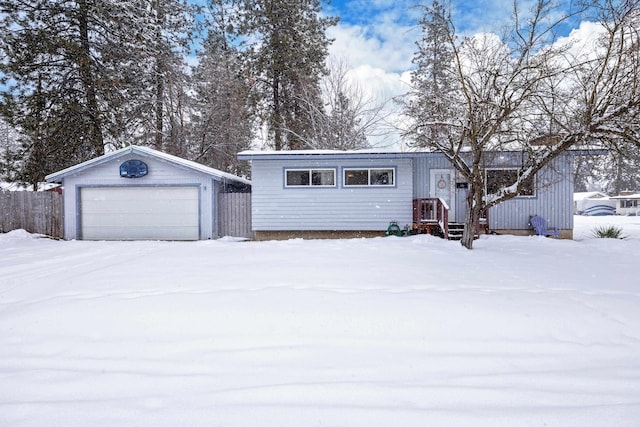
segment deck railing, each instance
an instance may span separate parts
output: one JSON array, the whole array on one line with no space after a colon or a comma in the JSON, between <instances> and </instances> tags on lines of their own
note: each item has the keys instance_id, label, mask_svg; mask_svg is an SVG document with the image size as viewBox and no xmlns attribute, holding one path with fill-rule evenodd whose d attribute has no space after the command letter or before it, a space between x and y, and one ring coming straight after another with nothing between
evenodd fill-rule
<instances>
[{"instance_id":1,"label":"deck railing","mask_svg":"<svg viewBox=\"0 0 640 427\"><path fill-rule=\"evenodd\" d=\"M439 198L422 198L413 200L413 220L414 228L431 234L439 226L444 236L448 236L449 230L449 207L445 201ZM489 232L489 211L485 210L481 214L480 220L476 231L476 235L485 234Z\"/></svg>"},{"instance_id":2,"label":"deck railing","mask_svg":"<svg viewBox=\"0 0 640 427\"><path fill-rule=\"evenodd\" d=\"M414 227L430 230L432 228L436 225L439 225L445 237L448 235L448 215L449 207L443 199L439 198L421 198L413 200L413 219Z\"/></svg>"}]
</instances>

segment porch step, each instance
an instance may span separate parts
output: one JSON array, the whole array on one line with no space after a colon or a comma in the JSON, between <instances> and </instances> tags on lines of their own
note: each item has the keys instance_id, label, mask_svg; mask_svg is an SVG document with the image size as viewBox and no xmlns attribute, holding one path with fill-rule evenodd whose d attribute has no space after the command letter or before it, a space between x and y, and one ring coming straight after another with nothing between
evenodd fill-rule
<instances>
[{"instance_id":1,"label":"porch step","mask_svg":"<svg viewBox=\"0 0 640 427\"><path fill-rule=\"evenodd\" d=\"M448 239L451 240L461 240L465 227L466 226L462 223L449 223L448 226Z\"/></svg>"}]
</instances>

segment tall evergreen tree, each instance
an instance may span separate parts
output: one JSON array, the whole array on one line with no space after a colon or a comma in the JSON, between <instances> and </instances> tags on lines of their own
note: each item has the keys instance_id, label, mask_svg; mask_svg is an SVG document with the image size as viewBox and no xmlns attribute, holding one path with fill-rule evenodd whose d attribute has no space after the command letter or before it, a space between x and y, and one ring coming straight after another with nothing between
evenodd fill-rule
<instances>
[{"instance_id":1,"label":"tall evergreen tree","mask_svg":"<svg viewBox=\"0 0 640 427\"><path fill-rule=\"evenodd\" d=\"M96 46L103 48L112 41L108 29L101 28L96 32L95 6L87 1L40 0L16 2L9 0L0 0L1 22L5 30L0 40L0 71L9 90L4 92L0 111L9 122L21 130L23 137L25 161L24 178L29 181L40 180L56 166L104 153L105 134L100 95L111 82L102 76ZM58 156L64 151L65 159Z\"/></svg>"},{"instance_id":2,"label":"tall evergreen tree","mask_svg":"<svg viewBox=\"0 0 640 427\"><path fill-rule=\"evenodd\" d=\"M420 147L429 147L434 140L449 141L455 145L456 136L450 124L460 115L457 106L461 104L456 89L454 66L454 34L450 27L451 18L447 8L436 0L429 6L423 6L423 14L419 23L422 29L423 37L416 42L417 49L413 59L416 68L411 74L411 80L412 88L406 100L405 111L410 117L420 117L421 126L419 131L413 134L412 145Z\"/></svg>"},{"instance_id":3,"label":"tall evergreen tree","mask_svg":"<svg viewBox=\"0 0 640 427\"><path fill-rule=\"evenodd\" d=\"M195 8L182 0L148 0L145 7L146 21L146 30L143 42L139 47L136 65L136 83L132 85L135 95L130 97L130 117L134 122L129 126L137 131L132 139L143 145L150 145L157 149L169 152L176 155L183 155L187 152L186 141L186 119L190 102L187 95L190 83L186 71L185 57L187 56L194 27Z\"/></svg>"},{"instance_id":4,"label":"tall evergreen tree","mask_svg":"<svg viewBox=\"0 0 640 427\"><path fill-rule=\"evenodd\" d=\"M0 103L0 113L20 131L22 144L20 155L24 157L21 179L32 182L42 180L46 174L104 153L105 146L129 142L134 135L150 134L155 136L159 121L165 119L158 112L156 99L162 99L163 107L168 92L157 82L164 82L172 69L182 69L181 55L174 48L183 37L186 27L174 24L186 21L185 6L180 0L149 0L126 2L115 0L92 1L86 0L0 0L0 21L6 30L0 37L0 70L5 86ZM149 92L155 113L154 128L142 130ZM170 62L179 56L181 61Z\"/></svg>"},{"instance_id":5,"label":"tall evergreen tree","mask_svg":"<svg viewBox=\"0 0 640 427\"><path fill-rule=\"evenodd\" d=\"M326 35L327 28L338 23L336 18L321 16L321 0L239 0L239 23L236 30L245 42L249 44L245 52L251 65L258 106L269 131L269 141L275 149L298 149L306 147L305 141L309 127L309 110L305 104L310 99L321 106L321 101L319 85L320 79L325 73L325 62L331 40Z\"/></svg>"},{"instance_id":6,"label":"tall evergreen tree","mask_svg":"<svg viewBox=\"0 0 640 427\"><path fill-rule=\"evenodd\" d=\"M206 23L207 35L203 43L202 51L198 55L198 64L193 71L194 93L193 113L190 122L190 157L199 162L224 171L239 175L245 175L249 172L245 163L237 160L237 153L250 147L254 134L254 115L250 103L250 95L249 74L241 60L241 55L233 35L229 30L232 25L233 16L231 6L227 0L211 0L208 6Z\"/></svg>"}]
</instances>

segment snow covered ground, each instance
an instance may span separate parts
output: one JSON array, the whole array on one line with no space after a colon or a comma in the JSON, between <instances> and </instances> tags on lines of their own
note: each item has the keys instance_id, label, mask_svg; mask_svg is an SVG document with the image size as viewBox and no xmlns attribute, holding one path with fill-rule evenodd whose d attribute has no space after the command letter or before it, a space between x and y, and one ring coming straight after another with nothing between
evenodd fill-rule
<instances>
[{"instance_id":1,"label":"snow covered ground","mask_svg":"<svg viewBox=\"0 0 640 427\"><path fill-rule=\"evenodd\" d=\"M470 252L456 243L425 236L323 241L239 242L228 239L187 243L53 241L18 231L0 235L0 426L466 426L640 426L640 217L576 218L576 242L536 237L484 236ZM596 224L620 225L629 237L625 240L593 239L589 236Z\"/></svg>"}]
</instances>

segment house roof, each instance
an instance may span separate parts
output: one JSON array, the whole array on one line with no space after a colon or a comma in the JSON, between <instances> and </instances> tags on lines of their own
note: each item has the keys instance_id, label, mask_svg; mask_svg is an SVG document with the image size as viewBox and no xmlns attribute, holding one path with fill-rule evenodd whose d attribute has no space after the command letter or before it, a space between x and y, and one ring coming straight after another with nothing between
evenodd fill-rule
<instances>
[{"instance_id":1,"label":"house roof","mask_svg":"<svg viewBox=\"0 0 640 427\"><path fill-rule=\"evenodd\" d=\"M596 191L591 191L593 192L578 192L574 193L574 201L582 200L587 199L597 199L610 198L604 193Z\"/></svg>"},{"instance_id":2,"label":"house roof","mask_svg":"<svg viewBox=\"0 0 640 427\"><path fill-rule=\"evenodd\" d=\"M443 155L435 151L418 151L404 152L390 151L378 148L379 149L351 150L283 150L279 151L269 150L260 151L252 150L241 151L237 156L239 160L275 160L298 159L324 157L338 159L384 159L407 158L438 156ZM596 155L603 154L604 150L567 150L565 153L575 155ZM506 150L493 153L523 153L520 151L513 151Z\"/></svg>"},{"instance_id":3,"label":"house roof","mask_svg":"<svg viewBox=\"0 0 640 427\"><path fill-rule=\"evenodd\" d=\"M233 181L250 185L250 181L232 174L228 173L191 161L143 146L132 145L127 147L111 152L105 154L101 156L46 176L45 178L47 182L58 182L67 176L79 173L90 168L129 154L139 155L143 157L152 157L175 165L181 167L208 175L213 179L219 181Z\"/></svg>"},{"instance_id":4,"label":"house roof","mask_svg":"<svg viewBox=\"0 0 640 427\"><path fill-rule=\"evenodd\" d=\"M297 150L275 151L271 150L261 151L248 150L238 153L238 160L252 160L257 159L264 160L299 159L303 158L328 157L339 159L360 158L408 158L415 157L418 153L414 152L394 152L382 150L371 149L369 150ZM420 153L421 154L429 154L433 155L435 153Z\"/></svg>"},{"instance_id":5,"label":"house roof","mask_svg":"<svg viewBox=\"0 0 640 427\"><path fill-rule=\"evenodd\" d=\"M632 194L615 196L609 197L612 199L626 199L639 199L640 201L640 193L635 193L637 194Z\"/></svg>"}]
</instances>

